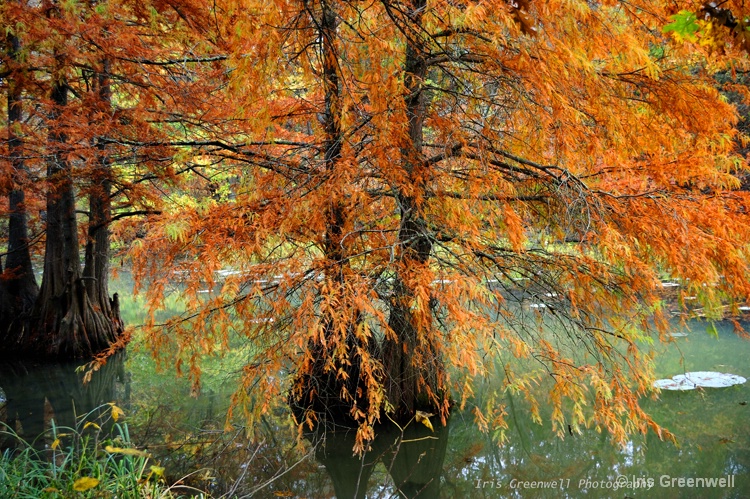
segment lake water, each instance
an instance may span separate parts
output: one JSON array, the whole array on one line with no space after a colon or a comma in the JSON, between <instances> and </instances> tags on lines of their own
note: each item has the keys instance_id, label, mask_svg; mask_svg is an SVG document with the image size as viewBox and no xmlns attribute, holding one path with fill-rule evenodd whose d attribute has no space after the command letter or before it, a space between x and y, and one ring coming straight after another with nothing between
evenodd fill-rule
<instances>
[{"instance_id":1,"label":"lake water","mask_svg":"<svg viewBox=\"0 0 750 499\"><path fill-rule=\"evenodd\" d=\"M557 438L549 426L532 423L524 400L507 395L507 441L500 447L491 434L480 433L469 413L455 412L446 428L436 427L434 433L416 421L404 428L381 427L380 436L364 459L351 456L352 434L342 430L332 434L307 436L319 445L299 445L289 416L283 409L267 416L257 428L246 429L239 420L227 422L224 416L236 374L224 359L207 363L200 395L193 397L187 380L177 379L169 368L158 370L146 349L136 341L125 355L113 360L83 388L75 364L44 366L17 364L0 366L0 417L28 435L45 430L53 417L58 425L75 425L75 418L111 401L123 409L134 443L147 447L173 480L190 475L187 482L217 495L232 490L239 496L274 497L399 497L399 489L407 497L660 497L750 498L750 384L715 389L662 393L659 400L646 400L642 403L657 421L675 434L679 443L662 442L653 434L633 437L624 448L612 444L608 436L589 429ZM750 342L736 337L729 323L717 323L718 336L706 333L706 323L696 323L673 343L658 346L657 375L665 378L688 371L717 371L750 377ZM479 388L474 401L480 404L485 391Z\"/></svg>"}]
</instances>

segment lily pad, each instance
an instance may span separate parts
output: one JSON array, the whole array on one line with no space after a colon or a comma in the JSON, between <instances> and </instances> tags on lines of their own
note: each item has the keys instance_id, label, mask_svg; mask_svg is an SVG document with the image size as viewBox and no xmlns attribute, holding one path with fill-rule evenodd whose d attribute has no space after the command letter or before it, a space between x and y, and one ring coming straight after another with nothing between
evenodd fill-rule
<instances>
[{"instance_id":1,"label":"lily pad","mask_svg":"<svg viewBox=\"0 0 750 499\"><path fill-rule=\"evenodd\" d=\"M653 383L653 387L665 390L691 390L697 388L720 388L727 387L739 384L743 384L747 381L744 377L732 374L704 371L698 371L673 376L672 379L664 379L658 380Z\"/></svg>"},{"instance_id":2,"label":"lily pad","mask_svg":"<svg viewBox=\"0 0 750 499\"><path fill-rule=\"evenodd\" d=\"M746 382L746 378L737 375L714 372L701 371L697 372L692 372L681 375L674 376L673 379L677 380L679 378L683 377L688 381L693 383L697 386L708 388L719 388L731 386L738 384L742 384Z\"/></svg>"},{"instance_id":3,"label":"lily pad","mask_svg":"<svg viewBox=\"0 0 750 499\"><path fill-rule=\"evenodd\" d=\"M680 391L691 390L695 389L697 387L692 383L691 383L686 380L662 379L656 380L653 384L654 387L664 390Z\"/></svg>"}]
</instances>

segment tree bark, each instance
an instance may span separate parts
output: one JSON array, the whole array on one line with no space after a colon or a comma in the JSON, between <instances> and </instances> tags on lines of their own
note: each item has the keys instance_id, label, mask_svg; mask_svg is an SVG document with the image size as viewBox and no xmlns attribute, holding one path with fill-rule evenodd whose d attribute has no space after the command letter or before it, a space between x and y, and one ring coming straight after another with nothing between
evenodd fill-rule
<instances>
[{"instance_id":1,"label":"tree bark","mask_svg":"<svg viewBox=\"0 0 750 499\"><path fill-rule=\"evenodd\" d=\"M17 70L8 79L7 101L8 117L8 156L10 160L10 178L12 186L8 196L9 206L8 247L4 274L0 266L0 274L4 275L0 283L0 302L0 341L11 347L28 333L30 314L39 291L32 265L29 248L28 220L24 187L28 173L23 157L23 144L19 130L23 118L22 95L24 74ZM8 59L15 64L18 60L20 49L20 41L14 33L7 33L6 38Z\"/></svg>"},{"instance_id":2,"label":"tree bark","mask_svg":"<svg viewBox=\"0 0 750 499\"><path fill-rule=\"evenodd\" d=\"M96 273L106 271L107 265L101 262L109 253L92 255L91 272L96 283L91 289L96 298L92 300L81 273L76 212L76 205L71 165L66 152L67 135L60 122L68 101L67 84L60 75L58 80L53 83L51 95L54 107L50 120L49 144L51 151L48 162L47 233L43 280L34 315L36 322L33 334L26 346L28 353L34 355L61 358L76 358L89 357L104 350L116 341L121 329L119 318L115 320L111 315L111 307L102 308L101 302L109 303L109 298L102 299L102 282L107 283L103 273L98 276L103 281L96 281ZM92 247L94 252L103 250L102 245L108 245L105 226L104 235L94 234L101 239L98 246L95 239ZM95 207L97 217L106 216L107 201Z\"/></svg>"},{"instance_id":3,"label":"tree bark","mask_svg":"<svg viewBox=\"0 0 750 499\"><path fill-rule=\"evenodd\" d=\"M5 323L8 317L6 313L7 304L9 301L4 282L0 282L0 341L4 341L6 328L5 327ZM0 277L3 273L2 259L0 259Z\"/></svg>"},{"instance_id":4,"label":"tree bark","mask_svg":"<svg viewBox=\"0 0 750 499\"><path fill-rule=\"evenodd\" d=\"M123 326L119 311L118 297L116 293L110 299L108 283L109 285L110 238L109 225L111 221L111 188L112 168L106 149L106 142L97 137L95 145L99 152L97 164L91 179L92 184L89 194L89 222L87 232L88 237L85 252L85 266L83 272L83 277L88 297L92 304L116 328L115 335L122 333ZM104 60L96 80L99 103L105 115L111 113L111 90L109 76L109 61Z\"/></svg>"}]
</instances>

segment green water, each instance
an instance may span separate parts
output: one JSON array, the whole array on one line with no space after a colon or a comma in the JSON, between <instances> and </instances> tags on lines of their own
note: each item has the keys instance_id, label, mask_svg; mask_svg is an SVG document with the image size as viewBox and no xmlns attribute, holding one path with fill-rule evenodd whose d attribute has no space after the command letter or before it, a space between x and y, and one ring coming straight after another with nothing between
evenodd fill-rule
<instances>
[{"instance_id":1,"label":"green water","mask_svg":"<svg viewBox=\"0 0 750 499\"><path fill-rule=\"evenodd\" d=\"M170 368L157 369L146 348L135 340L125 357L114 359L84 388L75 364L52 366L9 364L0 366L0 417L25 433L40 432L54 418L58 424L72 424L74 418L110 401L123 408L133 441L149 450L167 470L169 480L186 477L188 483L218 496L230 490L240 497L334 497L337 490L341 497L398 497L398 489L416 497L750 497L750 385L680 392L662 392L660 400L644 400L644 408L677 437L677 444L660 441L655 434L634 437L622 448L612 444L607 435L591 430L558 439L549 426L532 423L523 400L506 397L509 427L505 444L499 447L490 435L479 432L470 413L455 412L447 428L437 428L434 434L417 422L404 429L380 428L380 437L362 461L351 457L351 435L343 431L308 438L325 438L325 443L298 445L289 415L283 410L268 415L257 428L244 428L241 419L226 422L225 411L238 373L227 359L207 362L201 392L197 396L186 379L176 379ZM693 323L686 337L658 347L657 375L667 377L688 371L719 371L750 377L750 342L736 337L729 323L717 323L718 337L707 334L705 324ZM704 479L717 479L712 487Z\"/></svg>"},{"instance_id":2,"label":"green water","mask_svg":"<svg viewBox=\"0 0 750 499\"><path fill-rule=\"evenodd\" d=\"M607 436L591 430L579 435L567 435L563 441L554 437L549 427L532 423L519 403L509 405L510 441L499 449L477 434L462 417L454 418L444 476L448 485L453 486L457 496L468 497L733 497L750 497L750 386L745 384L726 388L662 393L659 400L644 400L642 406L662 425L675 434L678 444L662 441L653 433L632 438L624 448L612 445ZM668 377L688 371L717 371L748 376L750 369L750 343L735 336L730 323L717 323L718 338L707 334L705 324L693 323L688 336L668 345L660 345L656 367L659 377ZM724 487L718 480L712 487L694 478L725 479ZM474 447L476 453L467 459L463 457Z\"/></svg>"}]
</instances>

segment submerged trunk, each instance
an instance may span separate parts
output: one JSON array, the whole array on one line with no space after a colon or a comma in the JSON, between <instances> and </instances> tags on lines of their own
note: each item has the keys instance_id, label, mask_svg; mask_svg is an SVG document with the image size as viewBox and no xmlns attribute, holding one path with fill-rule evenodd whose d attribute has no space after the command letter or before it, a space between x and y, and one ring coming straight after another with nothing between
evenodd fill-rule
<instances>
[{"instance_id":1,"label":"submerged trunk","mask_svg":"<svg viewBox=\"0 0 750 499\"><path fill-rule=\"evenodd\" d=\"M11 350L28 332L30 314L39 291L34 275L29 248L28 219L25 203L25 193L23 187L26 183L27 170L23 158L23 144L18 132L22 119L22 98L21 74L9 77L7 94L8 124L8 156L10 160L12 189L9 194L9 217L7 254L4 273L1 267L0 296L0 340ZM12 34L7 34L7 47L9 59L16 62L20 48L19 38Z\"/></svg>"},{"instance_id":2,"label":"submerged trunk","mask_svg":"<svg viewBox=\"0 0 750 499\"><path fill-rule=\"evenodd\" d=\"M356 428L338 427L333 430L324 426L320 426L306 436L315 447L315 456L318 461L325 466L333 484L336 497L356 499L366 499L369 480L388 445L392 444L394 440L391 435L378 435L370 444L369 449L360 455L351 453L357 442Z\"/></svg>"},{"instance_id":3,"label":"submerged trunk","mask_svg":"<svg viewBox=\"0 0 750 499\"><path fill-rule=\"evenodd\" d=\"M53 418L55 426L81 429L86 421L96 422L106 432L114 424L109 415L111 411L110 403L118 399L123 385L127 394L127 378L124 370L125 352L118 352L96 371L92 373L89 381L85 382L78 362L47 363L23 362L5 362L0 365L0 389L5 393L7 400L0 421L16 431L22 438L40 448L48 448L53 438L49 430ZM14 439L6 439L0 438L0 449L20 443Z\"/></svg>"},{"instance_id":4,"label":"submerged trunk","mask_svg":"<svg viewBox=\"0 0 750 499\"><path fill-rule=\"evenodd\" d=\"M436 498L441 496L441 478L445 461L449 432L449 425L437 425L432 429L413 419L402 427L389 423L379 425L375 428L376 436L369 444L369 448L360 454L353 454L352 449L357 443L356 428L338 427L333 430L320 425L305 435L315 448L316 459L324 465L331 479L337 498L368 498L368 485L374 470L380 461L392 478L398 496L405 499L420 498Z\"/></svg>"},{"instance_id":5,"label":"submerged trunk","mask_svg":"<svg viewBox=\"0 0 750 499\"><path fill-rule=\"evenodd\" d=\"M449 433L449 425L437 424L435 429L429 429L420 422L413 421L400 432L391 429L391 435L395 434L399 437L390 441L395 443L389 451L384 453L383 463L391 476L400 498L406 499L419 498L436 498L441 497L441 477L446 456Z\"/></svg>"}]
</instances>

